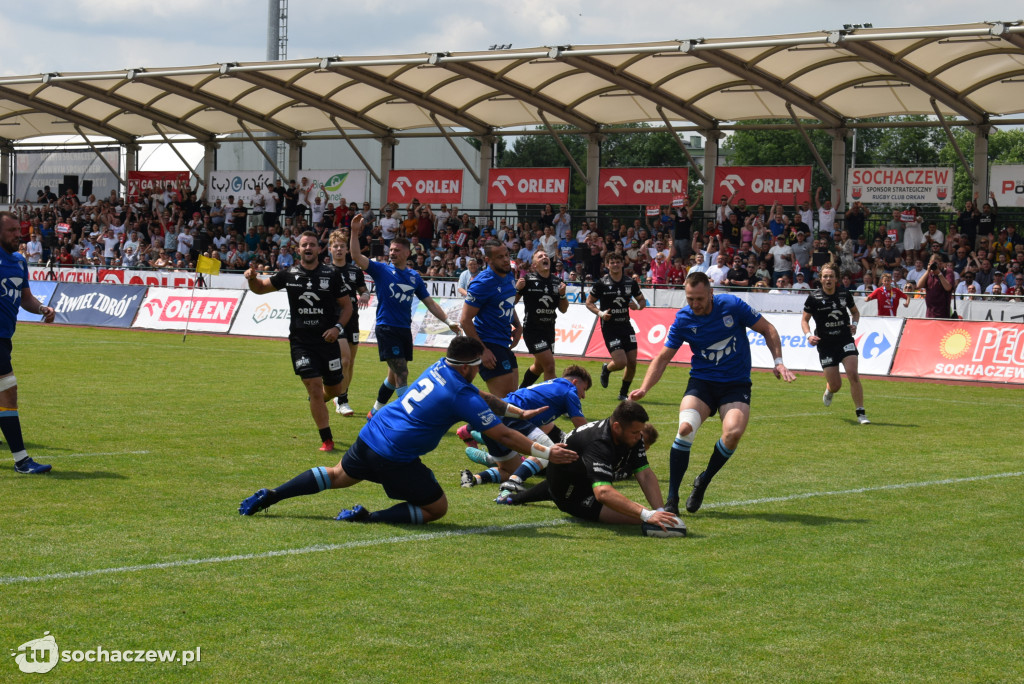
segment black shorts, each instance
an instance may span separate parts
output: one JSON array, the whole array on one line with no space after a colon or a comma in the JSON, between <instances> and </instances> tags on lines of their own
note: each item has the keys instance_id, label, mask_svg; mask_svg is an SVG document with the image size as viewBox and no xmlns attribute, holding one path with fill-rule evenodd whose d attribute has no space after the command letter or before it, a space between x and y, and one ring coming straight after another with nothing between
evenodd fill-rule
<instances>
[{"instance_id":1,"label":"black shorts","mask_svg":"<svg viewBox=\"0 0 1024 684\"><path fill-rule=\"evenodd\" d=\"M747 381L726 383L706 380L690 377L685 396L695 396L712 409L709 417L714 415L722 405L737 402L750 404L752 382Z\"/></svg>"},{"instance_id":2,"label":"black shorts","mask_svg":"<svg viewBox=\"0 0 1024 684\"><path fill-rule=\"evenodd\" d=\"M548 467L548 482L552 498L559 510L579 518L598 523L603 504L597 501L591 482L585 477L565 477L553 476L551 467Z\"/></svg>"},{"instance_id":3,"label":"black shorts","mask_svg":"<svg viewBox=\"0 0 1024 684\"><path fill-rule=\"evenodd\" d=\"M408 361L413 360L413 351L412 334L410 329L381 325L377 325L375 331L380 362L396 358L403 358Z\"/></svg>"},{"instance_id":4,"label":"black shorts","mask_svg":"<svg viewBox=\"0 0 1024 684\"><path fill-rule=\"evenodd\" d=\"M299 340L289 339L292 361L295 374L304 379L322 378L325 386L332 386L340 383L343 376L341 364L340 347L335 343L327 343L322 340L318 342L310 339Z\"/></svg>"},{"instance_id":5,"label":"black shorts","mask_svg":"<svg viewBox=\"0 0 1024 684\"><path fill-rule=\"evenodd\" d=\"M339 340L346 340L351 345L359 345L359 330L358 319L354 314L344 328L344 333L339 338Z\"/></svg>"},{"instance_id":6,"label":"black shorts","mask_svg":"<svg viewBox=\"0 0 1024 684\"><path fill-rule=\"evenodd\" d=\"M523 338L528 350L532 354L548 351L554 352L555 334L554 327L540 326L535 326L524 330Z\"/></svg>"},{"instance_id":7,"label":"black shorts","mask_svg":"<svg viewBox=\"0 0 1024 684\"><path fill-rule=\"evenodd\" d=\"M436 502L445 495L433 472L418 458L409 462L401 462L388 460L368 447L358 436L355 441L346 452L341 461L342 469L352 478L374 482L382 485L388 497L395 500L406 501L416 506L423 506Z\"/></svg>"},{"instance_id":8,"label":"black shorts","mask_svg":"<svg viewBox=\"0 0 1024 684\"><path fill-rule=\"evenodd\" d=\"M12 342L11 338L0 338L0 376L4 376L13 373L13 369L11 361L12 347Z\"/></svg>"},{"instance_id":9,"label":"black shorts","mask_svg":"<svg viewBox=\"0 0 1024 684\"><path fill-rule=\"evenodd\" d=\"M821 338L816 346L819 356L820 363L823 369L829 367L839 366L843 359L849 356L859 356L854 339L850 336L834 339Z\"/></svg>"},{"instance_id":10,"label":"black shorts","mask_svg":"<svg viewBox=\"0 0 1024 684\"><path fill-rule=\"evenodd\" d=\"M605 344L609 352L620 350L628 352L637 350L636 334L631 325L611 324L606 325L602 323L602 334L604 338Z\"/></svg>"},{"instance_id":11,"label":"black shorts","mask_svg":"<svg viewBox=\"0 0 1024 684\"><path fill-rule=\"evenodd\" d=\"M482 365L480 367L480 377L485 381L511 373L517 372L518 366L516 357L512 350L505 346L488 342L484 342L485 347L491 351L497 360L493 369L489 369Z\"/></svg>"}]
</instances>

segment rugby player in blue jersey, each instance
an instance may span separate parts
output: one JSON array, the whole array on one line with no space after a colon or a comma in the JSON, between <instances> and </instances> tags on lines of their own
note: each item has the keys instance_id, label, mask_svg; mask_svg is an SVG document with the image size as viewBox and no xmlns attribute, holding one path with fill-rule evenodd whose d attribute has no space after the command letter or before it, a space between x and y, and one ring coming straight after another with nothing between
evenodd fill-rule
<instances>
[{"instance_id":1,"label":"rugby player in blue jersey","mask_svg":"<svg viewBox=\"0 0 1024 684\"><path fill-rule=\"evenodd\" d=\"M731 294L714 295L707 274L695 271L685 279L685 294L688 304L678 311L662 350L649 366L640 388L630 394L631 399L640 400L657 384L670 361L684 341L689 344L693 354L688 386L680 405L678 433L671 448L669 487L665 510L678 513L679 489L689 462L690 452L698 427L717 411L722 416L722 435L716 444L707 468L695 478L692 491L686 502L686 510L694 514L700 507L710 481L734 453L749 421L751 389L751 360L747 328L761 334L774 358L774 375L790 383L796 377L783 363L781 340L775 327L741 299Z\"/></svg>"},{"instance_id":2,"label":"rugby player in blue jersey","mask_svg":"<svg viewBox=\"0 0 1024 684\"><path fill-rule=\"evenodd\" d=\"M416 270L406 267L411 251L409 241L402 237L393 239L389 246L389 264L373 261L360 251L359 238L365 221L360 213L352 219L350 230L350 257L357 266L368 272L374 282L378 302L377 307L375 329L379 359L387 363L389 369L386 379L379 388L377 399L367 416L368 420L392 398L396 390L402 395L407 385L408 363L413 358L412 313L414 297L420 299L433 315L446 324L457 335L460 331L458 324L449 321L445 312L430 295L422 278Z\"/></svg>"},{"instance_id":3,"label":"rugby player in blue jersey","mask_svg":"<svg viewBox=\"0 0 1024 684\"><path fill-rule=\"evenodd\" d=\"M32 314L41 315L45 323L52 323L55 315L54 308L43 305L30 291L27 261L19 252L21 237L20 221L14 213L0 212L0 317L0 430L13 456L15 472L26 474L41 474L51 471L51 465L36 463L29 457L25 448L21 430L17 401L17 381L11 364L12 338L15 331L19 307Z\"/></svg>"},{"instance_id":4,"label":"rugby player in blue jersey","mask_svg":"<svg viewBox=\"0 0 1024 684\"><path fill-rule=\"evenodd\" d=\"M549 446L562 441L564 435L554 422L560 416L567 415L575 428L587 423L580 403L593 383L589 372L581 366L571 365L564 370L562 377L529 387L519 389L505 397L506 401L520 408L529 409L548 407L543 412L528 421L506 418L502 421L511 428L535 441ZM531 456L520 461L517 452L506 448L483 436L487 452L471 446L467 447L467 455L477 463L493 463L491 467L477 475L466 469L461 474L461 486L470 487L480 484L503 482L500 489L512 492L522 491L525 480L543 470L547 464L544 460ZM458 436L464 436L461 429Z\"/></svg>"},{"instance_id":5,"label":"rugby player in blue jersey","mask_svg":"<svg viewBox=\"0 0 1024 684\"><path fill-rule=\"evenodd\" d=\"M481 364L483 348L479 341L459 335L449 345L447 354L423 373L400 400L383 407L365 427L336 466L313 468L274 489L260 489L241 503L238 510L241 515L252 515L284 499L317 493L326 489L347 488L365 479L381 484L389 498L400 502L392 507L372 513L361 505L340 511L337 520L413 524L420 524L439 519L447 513L448 502L432 471L419 458L436 448L444 434L457 422L465 421L490 438L513 449L558 463L570 463L578 457L562 445L544 446L530 440L502 423L499 416L528 420L544 411L547 407L525 411L491 395L481 392L472 384Z\"/></svg>"},{"instance_id":6,"label":"rugby player in blue jersey","mask_svg":"<svg viewBox=\"0 0 1024 684\"><path fill-rule=\"evenodd\" d=\"M480 272L470 283L461 316L461 325L467 336L480 340L485 347L480 375L486 383L489 391L500 398L518 389L518 363L512 349L522 336L522 328L514 307L517 293L507 246L495 240L489 240L483 245L488 267Z\"/></svg>"}]
</instances>

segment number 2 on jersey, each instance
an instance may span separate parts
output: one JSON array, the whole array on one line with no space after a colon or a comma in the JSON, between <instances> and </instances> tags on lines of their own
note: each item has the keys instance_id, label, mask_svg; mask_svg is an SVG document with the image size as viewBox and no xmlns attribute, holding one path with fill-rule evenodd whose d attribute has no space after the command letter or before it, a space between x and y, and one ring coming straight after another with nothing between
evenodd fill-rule
<instances>
[{"instance_id":1,"label":"number 2 on jersey","mask_svg":"<svg viewBox=\"0 0 1024 684\"><path fill-rule=\"evenodd\" d=\"M406 411L411 414L414 407L412 403L414 401L419 402L429 394L434 388L434 383L428 378L424 378L406 392L401 402Z\"/></svg>"}]
</instances>

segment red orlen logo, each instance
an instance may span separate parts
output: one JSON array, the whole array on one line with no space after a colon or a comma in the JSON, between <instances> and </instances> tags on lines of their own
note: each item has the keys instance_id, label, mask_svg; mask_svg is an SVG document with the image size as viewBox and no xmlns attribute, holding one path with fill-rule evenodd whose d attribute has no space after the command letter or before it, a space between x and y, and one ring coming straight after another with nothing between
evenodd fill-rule
<instances>
[{"instance_id":1,"label":"red orlen logo","mask_svg":"<svg viewBox=\"0 0 1024 684\"><path fill-rule=\"evenodd\" d=\"M97 282L105 284L124 284L124 271L119 269L99 269L97 275Z\"/></svg>"},{"instance_id":2,"label":"red orlen logo","mask_svg":"<svg viewBox=\"0 0 1024 684\"><path fill-rule=\"evenodd\" d=\"M181 296L169 296L163 304L163 308L158 317L159 321L175 322L198 321L226 325L230 323L238 300L234 298L216 297L198 297L192 298ZM155 303L160 300L150 300Z\"/></svg>"}]
</instances>

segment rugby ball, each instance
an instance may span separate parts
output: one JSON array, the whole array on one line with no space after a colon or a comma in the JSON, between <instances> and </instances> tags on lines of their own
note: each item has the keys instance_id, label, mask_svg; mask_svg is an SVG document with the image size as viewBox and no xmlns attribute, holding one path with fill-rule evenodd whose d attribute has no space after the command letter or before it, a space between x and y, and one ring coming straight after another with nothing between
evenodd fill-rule
<instances>
[{"instance_id":1,"label":"rugby ball","mask_svg":"<svg viewBox=\"0 0 1024 684\"><path fill-rule=\"evenodd\" d=\"M688 533L684 522L680 518L678 526L666 526L666 529L662 529L659 525L645 522L641 523L641 535L648 537L657 537L661 538L676 537L685 537Z\"/></svg>"}]
</instances>

